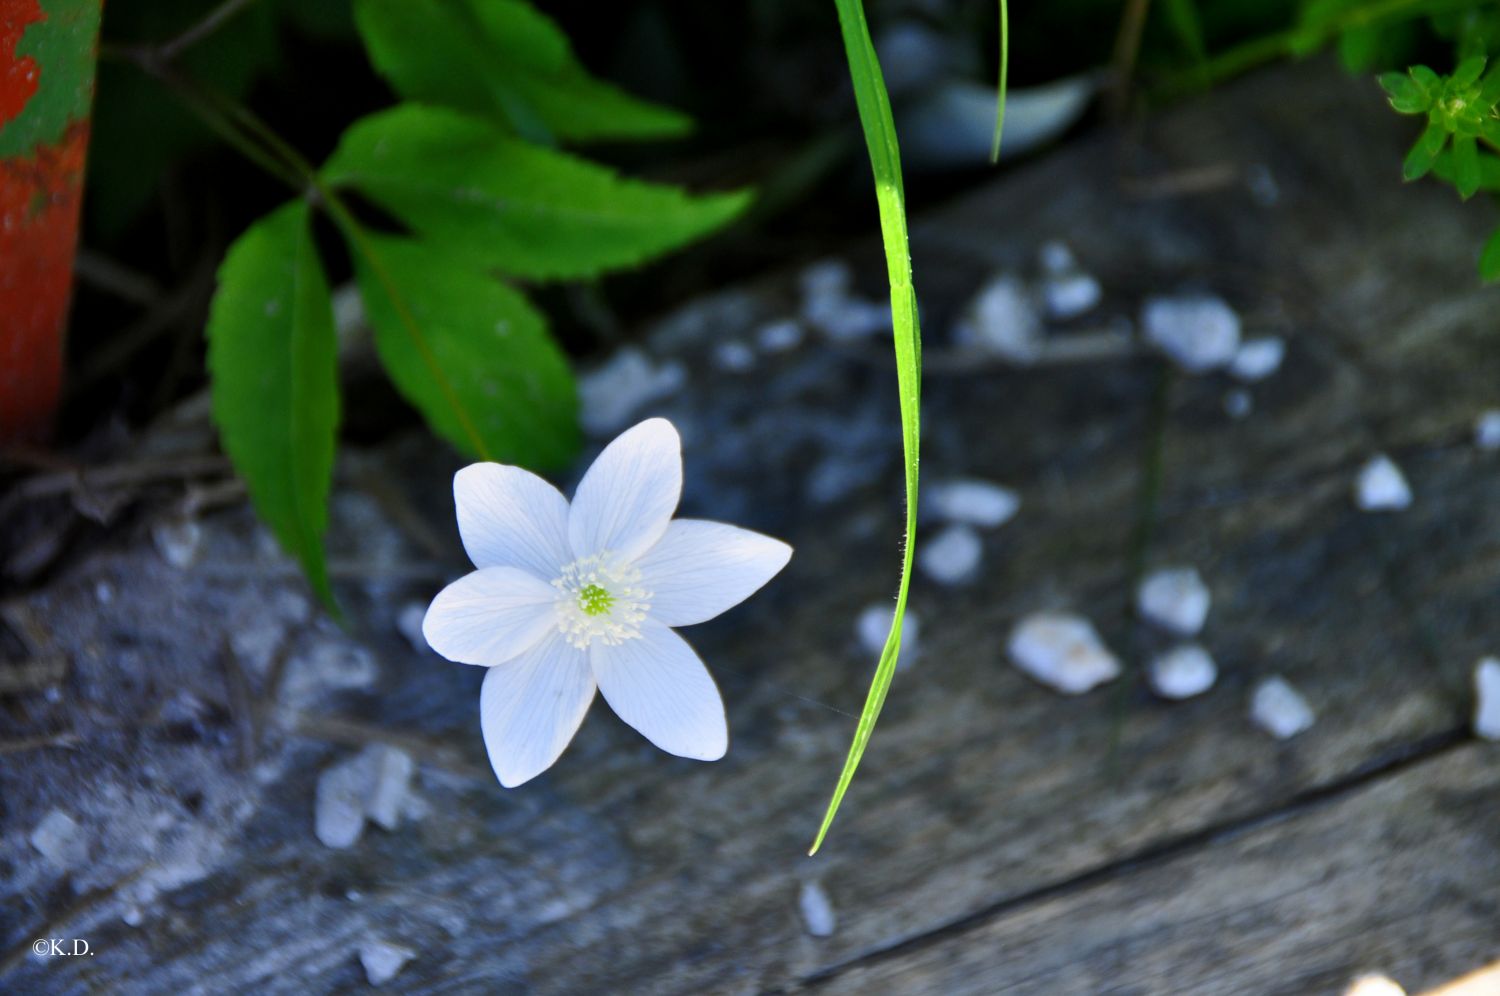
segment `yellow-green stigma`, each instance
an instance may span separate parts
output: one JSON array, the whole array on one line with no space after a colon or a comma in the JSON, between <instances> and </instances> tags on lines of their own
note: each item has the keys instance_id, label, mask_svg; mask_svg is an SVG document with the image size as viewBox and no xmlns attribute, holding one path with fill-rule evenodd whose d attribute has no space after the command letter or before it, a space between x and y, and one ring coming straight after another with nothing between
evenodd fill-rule
<instances>
[{"instance_id":1,"label":"yellow-green stigma","mask_svg":"<svg viewBox=\"0 0 1500 996\"><path fill-rule=\"evenodd\" d=\"M596 584L588 584L579 591L578 596L579 605L585 614L592 616L608 614L615 600L609 591Z\"/></svg>"}]
</instances>

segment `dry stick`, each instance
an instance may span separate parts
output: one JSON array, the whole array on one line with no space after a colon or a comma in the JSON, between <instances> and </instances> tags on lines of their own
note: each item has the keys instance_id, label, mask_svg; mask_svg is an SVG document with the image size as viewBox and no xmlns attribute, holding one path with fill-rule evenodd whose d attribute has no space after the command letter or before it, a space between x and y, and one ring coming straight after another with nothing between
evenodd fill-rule
<instances>
[{"instance_id":1,"label":"dry stick","mask_svg":"<svg viewBox=\"0 0 1500 996\"><path fill-rule=\"evenodd\" d=\"M1118 32L1112 61L1113 77L1109 103L1110 113L1117 119L1123 117L1128 105L1135 67L1151 0L1127 0Z\"/></svg>"},{"instance_id":2,"label":"dry stick","mask_svg":"<svg viewBox=\"0 0 1500 996\"><path fill-rule=\"evenodd\" d=\"M157 46L155 50L159 58L164 62L170 61L187 49L211 35L240 12L249 6L255 0L225 0L219 6L210 11L199 21L174 38Z\"/></svg>"}]
</instances>

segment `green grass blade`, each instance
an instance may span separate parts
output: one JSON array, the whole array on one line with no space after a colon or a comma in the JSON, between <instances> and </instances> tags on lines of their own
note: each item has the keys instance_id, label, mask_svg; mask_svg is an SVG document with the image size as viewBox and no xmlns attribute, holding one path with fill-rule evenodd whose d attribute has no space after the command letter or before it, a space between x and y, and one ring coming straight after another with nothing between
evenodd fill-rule
<instances>
[{"instance_id":1,"label":"green grass blade","mask_svg":"<svg viewBox=\"0 0 1500 996\"><path fill-rule=\"evenodd\" d=\"M999 40L1000 44L998 84L997 114L990 156L991 164L998 162L1002 138L1006 101L1008 74L1008 51L1009 47L1008 28L1008 11L1007 0L999 0Z\"/></svg>"},{"instance_id":2,"label":"green grass blade","mask_svg":"<svg viewBox=\"0 0 1500 996\"><path fill-rule=\"evenodd\" d=\"M810 853L816 853L826 836L863 755L894 675L909 587L915 541L918 477L920 386L920 334L916 301L912 281L899 152L889 101L860 0L835 0L859 113L874 174L883 241L888 267L902 429L907 509L902 567L893 619L849 752Z\"/></svg>"}]
</instances>

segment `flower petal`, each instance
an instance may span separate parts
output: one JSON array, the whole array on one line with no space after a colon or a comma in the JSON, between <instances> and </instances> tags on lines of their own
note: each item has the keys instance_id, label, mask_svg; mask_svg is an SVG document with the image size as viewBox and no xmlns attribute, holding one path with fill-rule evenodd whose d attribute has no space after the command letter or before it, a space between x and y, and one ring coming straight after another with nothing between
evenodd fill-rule
<instances>
[{"instance_id":1,"label":"flower petal","mask_svg":"<svg viewBox=\"0 0 1500 996\"><path fill-rule=\"evenodd\" d=\"M516 787L551 767L576 733L594 697L596 687L586 653L567 644L558 636L544 640L515 660L489 669L483 682L480 705L482 732L491 765L503 787Z\"/></svg>"},{"instance_id":2,"label":"flower petal","mask_svg":"<svg viewBox=\"0 0 1500 996\"><path fill-rule=\"evenodd\" d=\"M578 486L569 514L568 528L573 552L579 558L608 551L628 561L641 554L661 537L679 501L682 484L681 440L675 428L666 419L652 418L632 427L609 444L590 467Z\"/></svg>"},{"instance_id":3,"label":"flower petal","mask_svg":"<svg viewBox=\"0 0 1500 996\"><path fill-rule=\"evenodd\" d=\"M642 584L651 594L649 615L667 626L691 625L711 619L752 595L788 563L793 548L779 540L745 529L711 521L680 519L672 521L662 539L635 563L642 573Z\"/></svg>"},{"instance_id":4,"label":"flower petal","mask_svg":"<svg viewBox=\"0 0 1500 996\"><path fill-rule=\"evenodd\" d=\"M488 567L468 574L444 588L434 599L423 621L423 635L434 651L451 661L491 667L509 661L534 646L551 629L555 629L557 590L524 570L513 567Z\"/></svg>"},{"instance_id":5,"label":"flower petal","mask_svg":"<svg viewBox=\"0 0 1500 996\"><path fill-rule=\"evenodd\" d=\"M519 567L548 582L561 574L561 568L573 559L567 538L568 502L558 490L539 477L518 467L493 463L477 463L459 470L453 482L458 525L465 549L476 567Z\"/></svg>"},{"instance_id":6,"label":"flower petal","mask_svg":"<svg viewBox=\"0 0 1500 996\"><path fill-rule=\"evenodd\" d=\"M594 675L607 702L622 719L663 750L679 756L704 760L717 760L725 754L729 740L723 702L714 681L693 649L671 629L649 618L643 622L641 636L610 645L595 641L589 652Z\"/></svg>"}]
</instances>

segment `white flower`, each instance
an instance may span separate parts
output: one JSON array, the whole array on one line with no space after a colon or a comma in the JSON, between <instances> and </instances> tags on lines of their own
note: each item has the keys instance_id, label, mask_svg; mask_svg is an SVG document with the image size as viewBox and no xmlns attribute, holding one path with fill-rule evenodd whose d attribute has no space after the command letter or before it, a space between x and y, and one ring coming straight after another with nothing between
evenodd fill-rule
<instances>
[{"instance_id":1,"label":"white flower","mask_svg":"<svg viewBox=\"0 0 1500 996\"><path fill-rule=\"evenodd\" d=\"M727 751L728 733L723 704L714 681L693 649L671 629L712 619L758 590L788 563L792 548L777 540L723 523L673 518L683 485L680 437L669 421L657 418L640 423L611 442L584 475L570 504L555 487L517 466L477 463L457 472L454 485L459 530L466 550L478 569L439 592L423 620L423 634L434 651L453 661L487 667L480 703L482 733L494 771L504 787L518 786L551 767L573 737L598 690L618 715L662 750L684 757L716 761Z\"/></svg>"}]
</instances>

